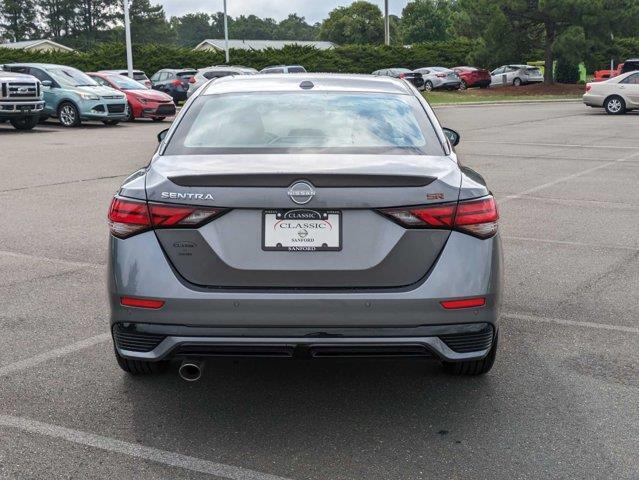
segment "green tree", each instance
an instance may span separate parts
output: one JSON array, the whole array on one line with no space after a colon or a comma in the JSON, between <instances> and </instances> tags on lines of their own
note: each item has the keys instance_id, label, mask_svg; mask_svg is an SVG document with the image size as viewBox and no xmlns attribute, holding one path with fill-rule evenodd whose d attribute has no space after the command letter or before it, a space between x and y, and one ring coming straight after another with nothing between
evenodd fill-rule
<instances>
[{"instance_id":1,"label":"green tree","mask_svg":"<svg viewBox=\"0 0 639 480\"><path fill-rule=\"evenodd\" d=\"M175 39L175 35L167 21L163 6L158 4L152 5L149 0L135 0L131 3L130 12L132 41L136 43L172 43ZM123 13L117 16L123 21Z\"/></svg>"},{"instance_id":2,"label":"green tree","mask_svg":"<svg viewBox=\"0 0 639 480\"><path fill-rule=\"evenodd\" d=\"M5 0L0 2L0 26L9 39L18 41L34 37L37 33L35 4L34 0Z\"/></svg>"},{"instance_id":3,"label":"green tree","mask_svg":"<svg viewBox=\"0 0 639 480\"><path fill-rule=\"evenodd\" d=\"M41 29L44 36L58 40L67 35L71 35L77 20L77 10L78 0L39 0L39 13L41 20Z\"/></svg>"},{"instance_id":4,"label":"green tree","mask_svg":"<svg viewBox=\"0 0 639 480\"><path fill-rule=\"evenodd\" d=\"M263 39L273 39L277 24L274 19L268 18L263 19L253 15L247 15L249 16L240 15L229 26L229 34L230 38L239 39Z\"/></svg>"},{"instance_id":5,"label":"green tree","mask_svg":"<svg viewBox=\"0 0 639 480\"><path fill-rule=\"evenodd\" d=\"M117 17L117 13L122 10L121 1L115 0L78 0L76 10L76 30L86 46L90 46L96 43L99 38L100 33L108 29L113 22Z\"/></svg>"},{"instance_id":6,"label":"green tree","mask_svg":"<svg viewBox=\"0 0 639 480\"><path fill-rule=\"evenodd\" d=\"M211 16L205 13L191 13L178 17L171 18L171 25L176 35L179 45L194 47L206 38L212 38L213 28L211 22Z\"/></svg>"},{"instance_id":7,"label":"green tree","mask_svg":"<svg viewBox=\"0 0 639 480\"><path fill-rule=\"evenodd\" d=\"M304 17L301 17L294 13L293 13L279 23L275 31L275 38L281 40L313 40L317 37L317 33L318 28L307 23Z\"/></svg>"},{"instance_id":8,"label":"green tree","mask_svg":"<svg viewBox=\"0 0 639 480\"><path fill-rule=\"evenodd\" d=\"M452 6L449 0L413 0L406 5L402 12L402 30L404 43L410 44L428 41L444 41L451 38L453 21L452 12Z\"/></svg>"},{"instance_id":9,"label":"green tree","mask_svg":"<svg viewBox=\"0 0 639 480\"><path fill-rule=\"evenodd\" d=\"M319 36L322 40L328 40L340 44L378 44L383 43L384 37L384 27L382 14L380 9L375 5L363 0L354 1L349 7L339 7L331 11L328 18L324 20L320 27Z\"/></svg>"}]
</instances>

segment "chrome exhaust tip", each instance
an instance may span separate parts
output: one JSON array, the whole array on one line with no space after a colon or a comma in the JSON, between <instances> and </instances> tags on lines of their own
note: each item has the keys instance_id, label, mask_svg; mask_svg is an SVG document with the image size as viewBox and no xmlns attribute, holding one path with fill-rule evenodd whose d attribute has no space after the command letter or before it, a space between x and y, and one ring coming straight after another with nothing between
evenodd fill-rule
<instances>
[{"instance_id":1,"label":"chrome exhaust tip","mask_svg":"<svg viewBox=\"0 0 639 480\"><path fill-rule=\"evenodd\" d=\"M204 363L196 360L184 360L181 364L178 371L180 377L184 380L188 382L195 382L201 379Z\"/></svg>"}]
</instances>

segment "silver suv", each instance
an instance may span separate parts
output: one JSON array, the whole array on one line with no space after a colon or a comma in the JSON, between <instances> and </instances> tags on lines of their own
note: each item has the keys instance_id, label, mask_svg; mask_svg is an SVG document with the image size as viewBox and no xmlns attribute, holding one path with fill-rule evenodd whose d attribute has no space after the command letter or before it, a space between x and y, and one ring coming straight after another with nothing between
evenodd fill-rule
<instances>
[{"instance_id":1,"label":"silver suv","mask_svg":"<svg viewBox=\"0 0 639 480\"><path fill-rule=\"evenodd\" d=\"M15 73L11 73L0 70L0 122L10 121L14 128L21 130L28 130L32 129L37 125L40 115L44 108L45 103L43 100L42 85L34 76Z\"/></svg>"}]
</instances>

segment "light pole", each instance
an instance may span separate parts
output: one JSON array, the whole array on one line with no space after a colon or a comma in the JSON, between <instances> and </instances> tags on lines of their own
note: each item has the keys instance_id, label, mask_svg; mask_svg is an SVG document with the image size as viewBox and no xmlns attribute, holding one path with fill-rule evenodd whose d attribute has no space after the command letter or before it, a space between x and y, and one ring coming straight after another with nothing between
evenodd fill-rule
<instances>
[{"instance_id":1,"label":"light pole","mask_svg":"<svg viewBox=\"0 0 639 480\"><path fill-rule=\"evenodd\" d=\"M385 45L390 45L390 33L389 12L389 0L385 0L385 7L384 28L384 33Z\"/></svg>"},{"instance_id":2,"label":"light pole","mask_svg":"<svg viewBox=\"0 0 639 480\"><path fill-rule=\"evenodd\" d=\"M223 0L224 8L224 24L225 46L225 53L226 63L228 64L230 60L229 59L229 54L228 35L228 31L227 10L227 0Z\"/></svg>"},{"instance_id":3,"label":"light pole","mask_svg":"<svg viewBox=\"0 0 639 480\"><path fill-rule=\"evenodd\" d=\"M125 32L126 44L127 66L128 74L129 78L133 79L133 60L131 40L130 18L129 14L130 2L133 0L124 0L124 14Z\"/></svg>"}]
</instances>

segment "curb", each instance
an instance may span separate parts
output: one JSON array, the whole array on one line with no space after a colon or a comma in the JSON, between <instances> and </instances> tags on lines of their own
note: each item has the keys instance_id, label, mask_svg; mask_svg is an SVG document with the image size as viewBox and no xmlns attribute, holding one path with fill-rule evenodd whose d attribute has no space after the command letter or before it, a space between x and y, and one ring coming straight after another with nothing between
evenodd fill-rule
<instances>
[{"instance_id":1,"label":"curb","mask_svg":"<svg viewBox=\"0 0 639 480\"><path fill-rule=\"evenodd\" d=\"M511 105L516 105L520 104L524 105L529 104L558 103L582 103L582 99L540 99L538 100L517 100L493 101L457 103L430 104L432 108L442 108L440 107L448 108L474 106L488 106Z\"/></svg>"}]
</instances>

